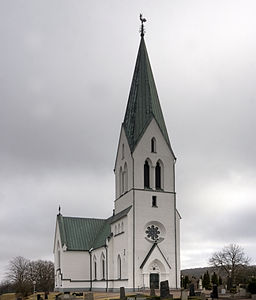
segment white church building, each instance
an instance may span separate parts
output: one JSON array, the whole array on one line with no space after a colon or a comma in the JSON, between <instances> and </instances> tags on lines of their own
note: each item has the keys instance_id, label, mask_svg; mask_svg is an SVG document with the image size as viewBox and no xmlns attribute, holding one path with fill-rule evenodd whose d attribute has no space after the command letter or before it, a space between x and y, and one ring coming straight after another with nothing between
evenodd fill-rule
<instances>
[{"instance_id":1,"label":"white church building","mask_svg":"<svg viewBox=\"0 0 256 300\"><path fill-rule=\"evenodd\" d=\"M141 38L124 120L122 124L114 168L115 178L115 195L113 215L106 219L70 217L63 216L60 212L57 216L54 242L55 290L60 291L84 291L89 290L116 291L122 286L129 290L145 289L150 287L159 288L160 281L168 280L170 288L180 288L180 216L176 208L175 173L175 156L172 150L160 104L150 64L144 39L143 21L142 23Z\"/></svg>"}]
</instances>

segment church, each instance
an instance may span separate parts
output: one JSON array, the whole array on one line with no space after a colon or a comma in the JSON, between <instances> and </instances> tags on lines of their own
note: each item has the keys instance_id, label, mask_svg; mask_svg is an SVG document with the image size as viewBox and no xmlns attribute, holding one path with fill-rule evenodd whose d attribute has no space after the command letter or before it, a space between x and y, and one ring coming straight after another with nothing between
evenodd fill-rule
<instances>
[{"instance_id":1,"label":"church","mask_svg":"<svg viewBox=\"0 0 256 300\"><path fill-rule=\"evenodd\" d=\"M113 215L106 219L73 217L63 216L60 212L57 216L54 241L55 290L64 292L81 291L117 291L122 286L131 291L147 289L151 287L158 289L161 281L168 280L170 288L180 288L180 216L176 208L175 173L175 166L176 158L172 149L160 104L156 87L144 39L144 24L146 20L141 18L140 43L125 114L121 129L114 168L115 184L115 194Z\"/></svg>"}]
</instances>

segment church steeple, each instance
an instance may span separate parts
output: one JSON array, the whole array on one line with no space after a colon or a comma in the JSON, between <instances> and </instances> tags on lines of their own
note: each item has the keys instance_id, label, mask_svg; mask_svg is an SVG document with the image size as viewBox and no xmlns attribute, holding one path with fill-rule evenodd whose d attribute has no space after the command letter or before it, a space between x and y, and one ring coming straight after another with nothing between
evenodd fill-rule
<instances>
[{"instance_id":1,"label":"church steeple","mask_svg":"<svg viewBox=\"0 0 256 300\"><path fill-rule=\"evenodd\" d=\"M170 149L171 147L162 112L151 68L144 39L144 27L142 27L141 39L139 48L134 72L127 105L125 116L123 123L124 128L131 152L133 152L145 130L154 117L162 133L164 138Z\"/></svg>"}]
</instances>

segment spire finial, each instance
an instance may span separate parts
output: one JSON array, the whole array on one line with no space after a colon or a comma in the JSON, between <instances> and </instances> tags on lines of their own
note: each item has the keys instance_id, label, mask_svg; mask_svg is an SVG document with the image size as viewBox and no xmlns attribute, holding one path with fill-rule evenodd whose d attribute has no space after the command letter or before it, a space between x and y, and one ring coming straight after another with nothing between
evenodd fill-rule
<instances>
[{"instance_id":1,"label":"spire finial","mask_svg":"<svg viewBox=\"0 0 256 300\"><path fill-rule=\"evenodd\" d=\"M143 23L147 21L145 18L144 19L141 13L140 15L141 26L140 33L141 33L141 37L143 37L145 33L144 26L144 24Z\"/></svg>"},{"instance_id":2,"label":"spire finial","mask_svg":"<svg viewBox=\"0 0 256 300\"><path fill-rule=\"evenodd\" d=\"M59 210L59 214L57 215L61 215L61 206L59 204L58 212Z\"/></svg>"}]
</instances>

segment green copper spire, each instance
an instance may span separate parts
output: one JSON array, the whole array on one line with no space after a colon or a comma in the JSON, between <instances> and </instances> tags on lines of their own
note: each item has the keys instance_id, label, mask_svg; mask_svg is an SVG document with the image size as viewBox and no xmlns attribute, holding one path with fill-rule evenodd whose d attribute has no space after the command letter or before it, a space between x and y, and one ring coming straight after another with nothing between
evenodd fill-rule
<instances>
[{"instance_id":1,"label":"green copper spire","mask_svg":"<svg viewBox=\"0 0 256 300\"><path fill-rule=\"evenodd\" d=\"M123 124L130 148L131 152L133 152L142 135L153 118L155 119L169 147L171 148L169 139L162 112L151 68L148 56L144 39L144 28L142 28L143 31L141 35L141 39L138 53L134 72L131 86L124 120Z\"/></svg>"}]
</instances>

